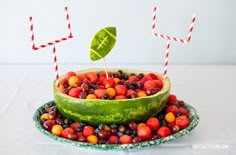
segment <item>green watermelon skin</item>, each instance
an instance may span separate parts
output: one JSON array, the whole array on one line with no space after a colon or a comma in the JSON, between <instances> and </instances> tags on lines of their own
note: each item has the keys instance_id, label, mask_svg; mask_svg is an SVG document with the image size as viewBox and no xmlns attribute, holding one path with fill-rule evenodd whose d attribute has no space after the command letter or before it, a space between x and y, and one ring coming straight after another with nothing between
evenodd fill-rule
<instances>
[{"instance_id":1,"label":"green watermelon skin","mask_svg":"<svg viewBox=\"0 0 236 155\"><path fill-rule=\"evenodd\" d=\"M170 86L171 88L170 82L167 77L163 82L163 87L161 91L154 95L145 97L132 99L122 100L106 100L94 99L96 100L80 99L74 98L64 94L58 89L56 87L54 81L54 100L57 107L60 112L68 118L70 118L76 121L83 121L96 126L100 124L109 124L113 123L120 124L127 124L132 121L141 122L146 121L150 117L155 115L161 111L165 106L169 96L170 92ZM125 73L142 73L146 74L150 72L121 69ZM102 69L92 69L88 70L77 72L77 74L82 74L90 71L94 71L99 72L104 70ZM112 69L108 71L117 71L117 69ZM163 75L158 74L159 77Z\"/></svg>"}]
</instances>

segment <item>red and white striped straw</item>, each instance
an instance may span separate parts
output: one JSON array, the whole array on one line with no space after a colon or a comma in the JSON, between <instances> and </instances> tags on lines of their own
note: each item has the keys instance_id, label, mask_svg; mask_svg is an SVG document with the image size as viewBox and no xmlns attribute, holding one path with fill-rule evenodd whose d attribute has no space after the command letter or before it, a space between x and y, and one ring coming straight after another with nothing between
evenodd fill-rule
<instances>
[{"instance_id":1,"label":"red and white striped straw","mask_svg":"<svg viewBox=\"0 0 236 155\"><path fill-rule=\"evenodd\" d=\"M52 53L53 51L53 58L54 64L54 68L56 80L56 86L59 87L59 78L58 67L56 53L56 49L54 44L53 48Z\"/></svg>"},{"instance_id":2,"label":"red and white striped straw","mask_svg":"<svg viewBox=\"0 0 236 155\"><path fill-rule=\"evenodd\" d=\"M59 79L58 66L57 62L56 51L55 44L59 43L63 41L65 41L69 39L73 38L72 32L71 31L71 27L69 18L68 9L69 8L65 7L66 19L67 23L67 27L69 34L67 37L65 37L58 39L55 40L44 44L42 44L36 47L35 44L35 37L33 31L34 30L32 21L32 17L29 17L30 26L31 40L31 45L33 50L38 50L42 48L49 47L47 46L52 46L53 44L53 58L54 68L56 79L56 84L58 88L59 86Z\"/></svg>"},{"instance_id":3,"label":"red and white striped straw","mask_svg":"<svg viewBox=\"0 0 236 155\"><path fill-rule=\"evenodd\" d=\"M170 40L179 42L184 43L190 43L192 31L193 31L193 26L195 22L196 17L197 16L193 15L190 26L189 31L187 37L187 39L186 40L179 38L173 37L166 35L160 34L155 32L156 22L156 12L157 8L155 5L153 10L152 25L152 34L157 37L160 37L167 40L166 51L165 57L164 70L164 79L166 78L167 72L168 61L169 53L170 44Z\"/></svg>"},{"instance_id":4,"label":"red and white striped straw","mask_svg":"<svg viewBox=\"0 0 236 155\"><path fill-rule=\"evenodd\" d=\"M63 37L59 39L57 39L53 41L40 45L36 47L35 44L35 37L33 32L33 28L32 17L29 18L30 25L31 41L32 48L33 50L37 50L43 48L53 45L57 43L59 43L63 41L65 41L69 39L73 38L72 32L71 31L71 27L69 19L68 9L69 8L65 7L66 18L67 24L67 28L69 32L69 35L67 37Z\"/></svg>"},{"instance_id":5,"label":"red and white striped straw","mask_svg":"<svg viewBox=\"0 0 236 155\"><path fill-rule=\"evenodd\" d=\"M155 6L153 10L152 26L152 31L153 35L159 37L170 40L179 42L184 43L189 43L191 39L191 35L193 30L193 26L195 22L196 17L197 16L193 15L190 26L189 31L187 37L187 39L185 40L183 39L170 36L158 33L155 32L155 30L156 24L155 26L156 20L156 13L157 7Z\"/></svg>"},{"instance_id":6,"label":"red and white striped straw","mask_svg":"<svg viewBox=\"0 0 236 155\"><path fill-rule=\"evenodd\" d=\"M171 41L167 39L166 48L165 58L164 67L164 76L163 76L165 80L167 73L168 60L169 54L170 42Z\"/></svg>"}]
</instances>

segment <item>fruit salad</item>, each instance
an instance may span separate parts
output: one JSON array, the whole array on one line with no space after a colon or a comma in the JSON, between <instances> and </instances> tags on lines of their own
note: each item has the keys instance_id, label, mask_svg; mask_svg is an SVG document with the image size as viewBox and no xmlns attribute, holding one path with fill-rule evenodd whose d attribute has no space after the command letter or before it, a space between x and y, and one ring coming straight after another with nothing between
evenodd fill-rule
<instances>
[{"instance_id":1,"label":"fruit salad","mask_svg":"<svg viewBox=\"0 0 236 155\"><path fill-rule=\"evenodd\" d=\"M60 80L60 88L62 92L72 97L82 99L92 99L115 100L119 100L137 98L148 96L155 94L161 90L163 85L162 81L162 77L158 77L155 73L150 73L145 75L142 73L137 74L133 73L127 74L123 73L122 70L119 70L115 72L108 72L108 77L106 77L106 72L102 71L98 73L94 72L89 72L85 74L77 74L72 71L67 72L65 76Z\"/></svg>"}]
</instances>

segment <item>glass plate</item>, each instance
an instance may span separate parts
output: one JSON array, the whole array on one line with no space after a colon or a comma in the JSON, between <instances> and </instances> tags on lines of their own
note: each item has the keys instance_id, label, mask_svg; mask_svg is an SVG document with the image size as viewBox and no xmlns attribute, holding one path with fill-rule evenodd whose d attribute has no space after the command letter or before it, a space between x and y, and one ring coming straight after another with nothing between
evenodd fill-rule
<instances>
[{"instance_id":1,"label":"glass plate","mask_svg":"<svg viewBox=\"0 0 236 155\"><path fill-rule=\"evenodd\" d=\"M34 114L33 119L36 128L42 133L50 138L60 142L65 143L79 147L83 148L100 150L107 151L111 150L120 151L118 150L127 151L136 150L144 148L156 146L167 142L178 138L182 136L187 134L196 127L199 121L199 117L196 110L190 105L186 103L186 107L189 111L190 123L188 127L182 130L177 133L171 135L164 138L156 139L158 140L153 140L142 142L130 144L112 144L114 145L108 144L91 144L80 142L69 140L56 136L52 135L51 133L44 129L42 127L39 121L40 115L39 111L43 108L47 108L53 106L51 105L55 105L53 101L51 101L46 103L37 109Z\"/></svg>"}]
</instances>

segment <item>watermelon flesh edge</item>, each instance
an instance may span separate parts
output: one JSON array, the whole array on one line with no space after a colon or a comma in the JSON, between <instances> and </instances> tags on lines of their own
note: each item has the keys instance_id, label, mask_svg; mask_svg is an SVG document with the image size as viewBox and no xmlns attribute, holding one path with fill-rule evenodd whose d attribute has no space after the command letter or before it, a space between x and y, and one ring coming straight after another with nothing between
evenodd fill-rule
<instances>
[{"instance_id":1,"label":"watermelon flesh edge","mask_svg":"<svg viewBox=\"0 0 236 155\"><path fill-rule=\"evenodd\" d=\"M80 99L74 98L64 94L58 89L56 87L54 81L54 100L57 107L60 112L65 116L79 122L83 121L96 126L100 124L109 124L113 123L120 124L127 124L132 121L139 122L145 122L148 118L157 114L164 108L168 99L170 92L170 86L171 88L170 82L168 78L163 80L163 86L162 90L155 94L154 95L145 97L132 99L122 100L106 100L94 99L96 100ZM128 74L133 73L137 73L135 74L142 73L146 74L150 72L144 71L139 71L122 69L123 72ZM94 71L99 72L104 70L102 69L92 69L88 70L78 71L77 74L82 74L90 71ZM117 69L111 69L108 71L113 72L119 70ZM156 73L160 78L163 76L160 74Z\"/></svg>"}]
</instances>

